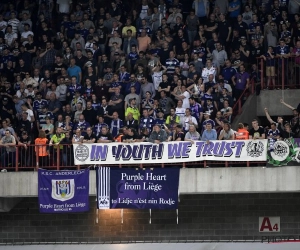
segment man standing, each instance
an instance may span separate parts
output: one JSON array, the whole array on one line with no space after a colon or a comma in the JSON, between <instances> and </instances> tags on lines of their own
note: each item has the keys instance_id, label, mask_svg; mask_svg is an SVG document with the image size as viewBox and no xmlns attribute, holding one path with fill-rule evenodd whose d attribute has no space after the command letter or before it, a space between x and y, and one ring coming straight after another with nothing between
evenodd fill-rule
<instances>
[{"instance_id":1,"label":"man standing","mask_svg":"<svg viewBox=\"0 0 300 250\"><path fill-rule=\"evenodd\" d=\"M240 97L244 91L246 89L249 87L250 79L249 73L245 72L245 66L243 65L241 65L239 69L240 69L240 72L236 73L232 78L233 85L235 86L234 95L236 102Z\"/></svg>"},{"instance_id":2,"label":"man standing","mask_svg":"<svg viewBox=\"0 0 300 250\"><path fill-rule=\"evenodd\" d=\"M249 132L249 139L263 139L267 138L265 136L265 132L263 128L264 127L262 127L258 125L258 122L255 118L252 122L252 128Z\"/></svg>"},{"instance_id":3,"label":"man standing","mask_svg":"<svg viewBox=\"0 0 300 250\"><path fill-rule=\"evenodd\" d=\"M120 118L119 120L119 116L117 112L114 112L112 116L113 118L112 122L111 120L110 132L113 137L115 137L118 133L121 127L122 129L123 125L123 122Z\"/></svg>"},{"instance_id":4,"label":"man standing","mask_svg":"<svg viewBox=\"0 0 300 250\"><path fill-rule=\"evenodd\" d=\"M15 163L16 153L16 140L14 136L11 133L9 129L6 129L5 134L5 135L0 141L0 145L5 147L5 149L6 150L2 151L1 158L1 164L3 167L7 167L10 166L14 167Z\"/></svg>"}]
</instances>

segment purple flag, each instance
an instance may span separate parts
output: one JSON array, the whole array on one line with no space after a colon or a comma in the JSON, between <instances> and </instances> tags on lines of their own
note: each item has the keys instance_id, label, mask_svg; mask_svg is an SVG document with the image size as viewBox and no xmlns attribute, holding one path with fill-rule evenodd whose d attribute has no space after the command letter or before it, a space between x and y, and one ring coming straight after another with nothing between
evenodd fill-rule
<instances>
[{"instance_id":1,"label":"purple flag","mask_svg":"<svg viewBox=\"0 0 300 250\"><path fill-rule=\"evenodd\" d=\"M179 168L166 169L142 170L125 169L101 167L97 169L97 205L99 209L119 208L144 209L177 209L178 203Z\"/></svg>"},{"instance_id":2,"label":"purple flag","mask_svg":"<svg viewBox=\"0 0 300 250\"><path fill-rule=\"evenodd\" d=\"M76 171L71 170L61 171L51 171L38 169L38 188L39 208L41 213L63 213L84 212L89 210L89 169Z\"/></svg>"}]
</instances>

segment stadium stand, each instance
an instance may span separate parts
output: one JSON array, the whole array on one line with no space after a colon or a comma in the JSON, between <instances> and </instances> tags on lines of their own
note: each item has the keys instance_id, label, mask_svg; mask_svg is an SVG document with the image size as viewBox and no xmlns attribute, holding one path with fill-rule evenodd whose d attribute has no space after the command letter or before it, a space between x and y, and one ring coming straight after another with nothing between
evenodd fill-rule
<instances>
[{"instance_id":1,"label":"stadium stand","mask_svg":"<svg viewBox=\"0 0 300 250\"><path fill-rule=\"evenodd\" d=\"M259 126L255 119L248 128L246 124L231 128L231 123L240 111L248 96L266 91L272 95L272 91L300 88L300 32L299 5L296 0L231 0L209 0L182 1L178 0L106 1L95 0L87 1L40 0L11 2L7 0L0 3L0 70L1 74L0 105L1 127L0 131L1 169L29 169L40 165L53 168L73 166L72 143L146 142L157 142L158 132L163 141L182 140L231 140L240 137L239 129L248 130L250 138L268 138L274 140L300 136L299 106L294 108L282 99L282 104L293 110L293 117L289 122L280 117L274 122L265 107L267 122Z\"/></svg>"}]
</instances>

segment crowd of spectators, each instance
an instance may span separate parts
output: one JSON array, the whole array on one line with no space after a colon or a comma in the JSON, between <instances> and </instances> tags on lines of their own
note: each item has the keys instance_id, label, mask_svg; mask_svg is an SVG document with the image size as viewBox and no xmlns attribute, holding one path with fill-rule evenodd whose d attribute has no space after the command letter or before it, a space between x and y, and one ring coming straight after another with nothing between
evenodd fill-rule
<instances>
[{"instance_id":1,"label":"crowd of spectators","mask_svg":"<svg viewBox=\"0 0 300 250\"><path fill-rule=\"evenodd\" d=\"M270 135L258 130L257 120L252 123L254 131L247 132L247 126L240 124L238 128L231 128L233 105L251 85L259 86L261 74L257 62L257 56L265 60L266 88L275 88L275 68L280 66L281 60L275 61L275 56L285 60L290 56L300 57L300 35L299 4L297 0L231 0L203 0L187 1L173 0L109 1L61 0L11 1L3 0L0 4L0 57L1 87L0 91L1 143L7 145L5 155L14 153L14 145L18 144L26 148L28 144L48 144L56 149L64 149L56 144L90 142L106 143L113 141L121 142L142 141L156 142L178 140L210 140L247 139L250 132L250 138L265 138ZM299 66L285 63L285 67L295 67L294 71L299 72ZM286 127L283 123L281 135L285 136ZM41 157L47 156L42 148L39 153Z\"/></svg>"}]
</instances>

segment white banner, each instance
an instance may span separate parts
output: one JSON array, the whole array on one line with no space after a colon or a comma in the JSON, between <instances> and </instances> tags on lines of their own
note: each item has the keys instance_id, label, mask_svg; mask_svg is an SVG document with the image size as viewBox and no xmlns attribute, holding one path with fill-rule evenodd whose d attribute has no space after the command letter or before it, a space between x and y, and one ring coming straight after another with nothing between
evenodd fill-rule
<instances>
[{"instance_id":1,"label":"white banner","mask_svg":"<svg viewBox=\"0 0 300 250\"><path fill-rule=\"evenodd\" d=\"M124 164L171 163L176 163L202 161L206 160L217 161L267 161L267 139L264 140L239 140L217 141L211 141L207 143L203 141L196 141L192 144L190 141L174 142L166 142L159 144L144 142L146 143L105 143L83 144L74 144L74 157L75 165L97 165L101 164L106 165Z\"/></svg>"}]
</instances>

